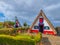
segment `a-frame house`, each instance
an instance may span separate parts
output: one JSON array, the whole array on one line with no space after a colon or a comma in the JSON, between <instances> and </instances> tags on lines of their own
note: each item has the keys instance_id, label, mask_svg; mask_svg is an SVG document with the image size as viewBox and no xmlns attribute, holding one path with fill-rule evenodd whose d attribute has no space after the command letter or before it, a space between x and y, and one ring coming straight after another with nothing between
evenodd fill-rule
<instances>
[{"instance_id":1,"label":"a-frame house","mask_svg":"<svg viewBox=\"0 0 60 45\"><path fill-rule=\"evenodd\" d=\"M15 28L21 27L21 25L17 18L17 16L15 16Z\"/></svg>"},{"instance_id":2,"label":"a-frame house","mask_svg":"<svg viewBox=\"0 0 60 45\"><path fill-rule=\"evenodd\" d=\"M42 17L44 18L44 23L43 21L44 25L44 29L43 33L45 34L49 34L56 35L57 33L54 27L47 17L46 17L45 13L41 10L40 12L30 27L30 29L28 29L32 32L36 32L35 33L39 32L38 26L39 22L39 18Z\"/></svg>"}]
</instances>

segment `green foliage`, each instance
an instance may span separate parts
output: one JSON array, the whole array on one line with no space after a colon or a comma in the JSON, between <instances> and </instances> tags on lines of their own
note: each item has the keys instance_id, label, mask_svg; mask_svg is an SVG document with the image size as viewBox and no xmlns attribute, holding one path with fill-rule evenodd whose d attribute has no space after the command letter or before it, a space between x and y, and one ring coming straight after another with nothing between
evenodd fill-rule
<instances>
[{"instance_id":1,"label":"green foliage","mask_svg":"<svg viewBox=\"0 0 60 45\"><path fill-rule=\"evenodd\" d=\"M10 25L14 25L16 23L11 21L9 23Z\"/></svg>"},{"instance_id":2,"label":"green foliage","mask_svg":"<svg viewBox=\"0 0 60 45\"><path fill-rule=\"evenodd\" d=\"M3 22L0 22L0 29L3 28Z\"/></svg>"},{"instance_id":3,"label":"green foliage","mask_svg":"<svg viewBox=\"0 0 60 45\"><path fill-rule=\"evenodd\" d=\"M16 35L18 30L21 30L21 28L1 28L0 30L0 34L4 34L11 35L15 34Z\"/></svg>"},{"instance_id":4,"label":"green foliage","mask_svg":"<svg viewBox=\"0 0 60 45\"><path fill-rule=\"evenodd\" d=\"M23 30L23 32L27 32L30 26L26 23L28 22L24 22L23 27L22 25L21 30Z\"/></svg>"},{"instance_id":5,"label":"green foliage","mask_svg":"<svg viewBox=\"0 0 60 45\"><path fill-rule=\"evenodd\" d=\"M25 21L23 25L23 26L27 26L28 25Z\"/></svg>"},{"instance_id":6,"label":"green foliage","mask_svg":"<svg viewBox=\"0 0 60 45\"><path fill-rule=\"evenodd\" d=\"M4 34L11 35L15 34L16 35L18 30L21 28L1 28L0 30L0 34Z\"/></svg>"},{"instance_id":7,"label":"green foliage","mask_svg":"<svg viewBox=\"0 0 60 45\"><path fill-rule=\"evenodd\" d=\"M1 28L0 30L13 30L13 28Z\"/></svg>"},{"instance_id":8,"label":"green foliage","mask_svg":"<svg viewBox=\"0 0 60 45\"><path fill-rule=\"evenodd\" d=\"M21 27L21 30L25 30L25 27Z\"/></svg>"},{"instance_id":9,"label":"green foliage","mask_svg":"<svg viewBox=\"0 0 60 45\"><path fill-rule=\"evenodd\" d=\"M30 27L21 27L21 31L23 32L27 32L29 28Z\"/></svg>"},{"instance_id":10,"label":"green foliage","mask_svg":"<svg viewBox=\"0 0 60 45\"><path fill-rule=\"evenodd\" d=\"M11 36L7 35L0 35L0 45L36 45L37 42L41 40L40 38L40 34L37 34L37 36L34 36L32 40L31 36L27 35L24 34L24 35Z\"/></svg>"},{"instance_id":11,"label":"green foliage","mask_svg":"<svg viewBox=\"0 0 60 45\"><path fill-rule=\"evenodd\" d=\"M10 25L14 25L15 23L16 22L9 21L5 21L5 23L8 23Z\"/></svg>"},{"instance_id":12,"label":"green foliage","mask_svg":"<svg viewBox=\"0 0 60 45\"><path fill-rule=\"evenodd\" d=\"M5 34L9 35L11 33L13 29L11 28L1 28L0 30L0 34Z\"/></svg>"}]
</instances>

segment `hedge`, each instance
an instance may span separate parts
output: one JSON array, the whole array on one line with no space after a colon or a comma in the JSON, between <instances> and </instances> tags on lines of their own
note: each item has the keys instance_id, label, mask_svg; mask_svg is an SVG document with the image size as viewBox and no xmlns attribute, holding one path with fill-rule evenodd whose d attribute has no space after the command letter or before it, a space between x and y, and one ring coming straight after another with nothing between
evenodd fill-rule
<instances>
[{"instance_id":1,"label":"hedge","mask_svg":"<svg viewBox=\"0 0 60 45\"><path fill-rule=\"evenodd\" d=\"M0 30L0 34L4 34L9 35L13 30L13 28L1 28Z\"/></svg>"},{"instance_id":2,"label":"hedge","mask_svg":"<svg viewBox=\"0 0 60 45\"><path fill-rule=\"evenodd\" d=\"M10 35L15 34L20 30L22 32L24 32L24 28L20 27L22 28L1 28L0 30L0 34L5 34ZM25 29L25 31L26 31L26 30Z\"/></svg>"},{"instance_id":3,"label":"hedge","mask_svg":"<svg viewBox=\"0 0 60 45\"><path fill-rule=\"evenodd\" d=\"M18 28L1 28L0 30L0 34L3 34L10 35L17 32Z\"/></svg>"},{"instance_id":4,"label":"hedge","mask_svg":"<svg viewBox=\"0 0 60 45\"><path fill-rule=\"evenodd\" d=\"M33 39L32 36L26 35L20 35L14 36L4 35L0 35L0 45L36 45L37 42L40 42L41 38L41 36L42 35L38 34L34 36L33 35Z\"/></svg>"}]
</instances>

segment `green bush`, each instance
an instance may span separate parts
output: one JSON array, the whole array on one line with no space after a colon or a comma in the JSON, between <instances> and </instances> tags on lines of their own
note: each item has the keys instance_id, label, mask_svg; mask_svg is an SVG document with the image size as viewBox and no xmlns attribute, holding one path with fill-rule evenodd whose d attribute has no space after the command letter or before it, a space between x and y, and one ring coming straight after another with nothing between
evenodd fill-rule
<instances>
[{"instance_id":1,"label":"green bush","mask_svg":"<svg viewBox=\"0 0 60 45\"><path fill-rule=\"evenodd\" d=\"M0 35L0 45L36 45L37 42L41 40L40 34L37 34L37 36L34 36L32 40L32 37L28 35L20 35L14 36L4 35Z\"/></svg>"},{"instance_id":2,"label":"green bush","mask_svg":"<svg viewBox=\"0 0 60 45\"><path fill-rule=\"evenodd\" d=\"M15 33L17 33L18 28L1 28L0 30L0 34L5 34L9 35Z\"/></svg>"},{"instance_id":3,"label":"green bush","mask_svg":"<svg viewBox=\"0 0 60 45\"><path fill-rule=\"evenodd\" d=\"M6 35L13 34L18 34L16 33L20 30L23 34L23 32L27 32L28 28L22 27L18 28L1 28L0 30L0 34L8 34Z\"/></svg>"},{"instance_id":4,"label":"green bush","mask_svg":"<svg viewBox=\"0 0 60 45\"><path fill-rule=\"evenodd\" d=\"M11 28L2 28L4 29L0 29L0 34L5 34L9 35L11 33L13 29Z\"/></svg>"},{"instance_id":5,"label":"green bush","mask_svg":"<svg viewBox=\"0 0 60 45\"><path fill-rule=\"evenodd\" d=\"M1 28L0 30L13 30L13 28Z\"/></svg>"}]
</instances>

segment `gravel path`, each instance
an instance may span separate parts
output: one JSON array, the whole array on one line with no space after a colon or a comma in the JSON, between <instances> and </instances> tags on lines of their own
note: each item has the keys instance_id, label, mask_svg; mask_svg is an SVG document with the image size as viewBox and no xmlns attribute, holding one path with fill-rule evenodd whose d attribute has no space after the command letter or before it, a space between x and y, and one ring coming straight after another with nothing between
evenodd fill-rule
<instances>
[{"instance_id":1,"label":"gravel path","mask_svg":"<svg viewBox=\"0 0 60 45\"><path fill-rule=\"evenodd\" d=\"M43 33L42 38L42 42L41 40L42 45L60 45L60 37L58 36L48 35L44 35Z\"/></svg>"}]
</instances>

